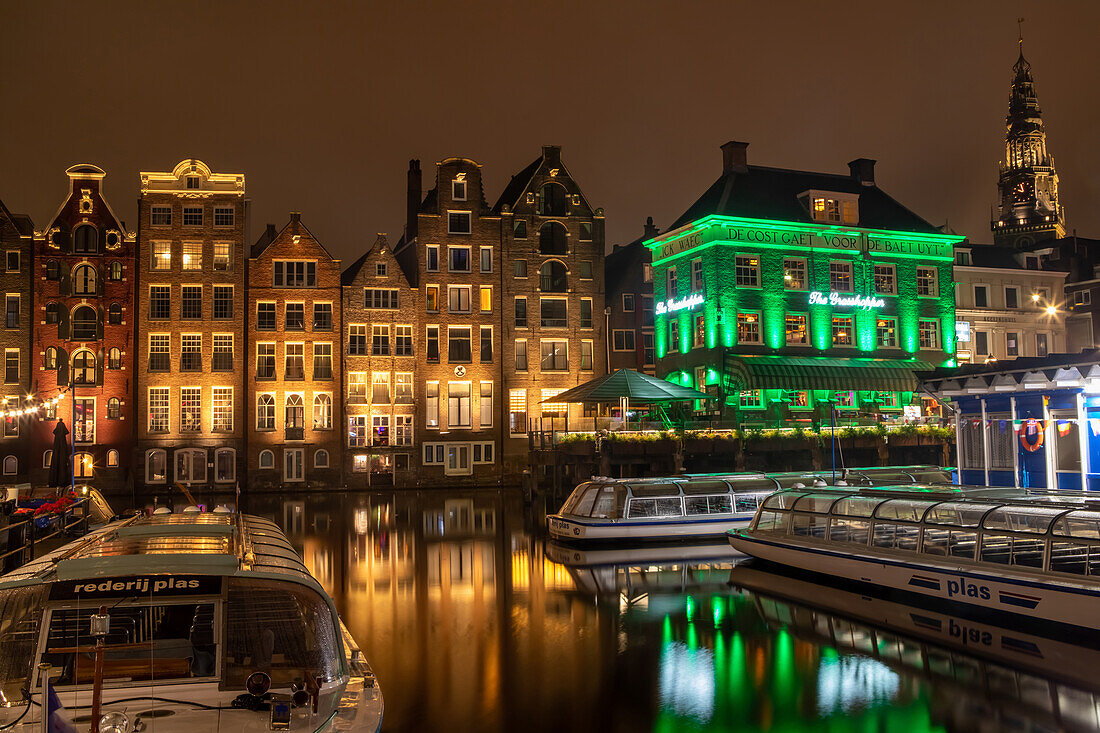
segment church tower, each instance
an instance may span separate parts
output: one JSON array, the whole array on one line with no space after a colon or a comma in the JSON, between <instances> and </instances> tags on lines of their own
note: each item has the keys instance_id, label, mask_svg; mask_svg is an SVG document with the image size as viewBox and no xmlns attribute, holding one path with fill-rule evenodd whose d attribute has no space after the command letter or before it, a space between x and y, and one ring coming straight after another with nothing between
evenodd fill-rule
<instances>
[{"instance_id":1,"label":"church tower","mask_svg":"<svg viewBox=\"0 0 1100 733\"><path fill-rule=\"evenodd\" d=\"M1053 157L1047 150L1045 134L1030 65L1023 55L1021 35L1019 57L1013 68L1014 74L1006 123L1006 160L1001 162L998 188L999 200L993 211L991 227L995 244L1025 247L1039 240L1064 237L1064 212L1059 203L1058 180Z\"/></svg>"}]
</instances>

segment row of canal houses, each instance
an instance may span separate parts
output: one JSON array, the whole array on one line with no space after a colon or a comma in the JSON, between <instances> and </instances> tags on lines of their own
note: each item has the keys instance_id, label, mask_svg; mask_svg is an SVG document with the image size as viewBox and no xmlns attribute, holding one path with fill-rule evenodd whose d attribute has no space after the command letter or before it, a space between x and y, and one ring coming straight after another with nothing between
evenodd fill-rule
<instances>
[{"instance_id":1,"label":"row of canal houses","mask_svg":"<svg viewBox=\"0 0 1100 733\"><path fill-rule=\"evenodd\" d=\"M604 221L565 169L558 146L549 146L511 180L494 204L489 206L478 162L459 157L441 161L426 193L418 160L409 162L407 226L396 242L380 233L351 264L335 258L297 213L251 237L244 174L215 172L199 159L183 160L170 171L140 173L138 227L129 230L103 195L104 169L84 163L67 169L69 189L56 214L42 227L0 205L0 244L5 252L6 327L2 334L6 370L3 391L4 432L0 444L4 483L46 482L58 425L64 424L75 442L75 479L111 491L164 492L175 482L214 489L479 483L515 482L526 466L529 424L575 428L582 408L552 403L553 395L606 372L604 353Z\"/></svg>"}]
</instances>

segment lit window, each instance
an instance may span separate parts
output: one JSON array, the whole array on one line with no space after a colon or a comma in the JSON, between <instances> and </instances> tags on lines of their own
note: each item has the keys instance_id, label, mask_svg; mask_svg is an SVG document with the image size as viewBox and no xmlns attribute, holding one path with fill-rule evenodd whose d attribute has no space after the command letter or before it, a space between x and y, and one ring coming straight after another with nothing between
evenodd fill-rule
<instances>
[{"instance_id":1,"label":"lit window","mask_svg":"<svg viewBox=\"0 0 1100 733\"><path fill-rule=\"evenodd\" d=\"M182 387L180 391L180 432L199 432L202 428L202 416L201 389L197 387Z\"/></svg>"},{"instance_id":2,"label":"lit window","mask_svg":"<svg viewBox=\"0 0 1100 733\"><path fill-rule=\"evenodd\" d=\"M939 333L939 321L928 319L919 319L919 345L921 349L938 349L940 344Z\"/></svg>"},{"instance_id":3,"label":"lit window","mask_svg":"<svg viewBox=\"0 0 1100 733\"><path fill-rule=\"evenodd\" d=\"M784 288L792 290L805 290L807 286L806 269L807 265L805 259L795 258L784 258Z\"/></svg>"},{"instance_id":4,"label":"lit window","mask_svg":"<svg viewBox=\"0 0 1100 733\"><path fill-rule=\"evenodd\" d=\"M693 341L693 348L700 348L705 346L706 336L705 316L701 314L694 316Z\"/></svg>"},{"instance_id":5,"label":"lit window","mask_svg":"<svg viewBox=\"0 0 1100 733\"><path fill-rule=\"evenodd\" d=\"M934 297L938 295L938 272L937 268L929 267L916 267L917 292L918 296Z\"/></svg>"},{"instance_id":6,"label":"lit window","mask_svg":"<svg viewBox=\"0 0 1100 733\"><path fill-rule=\"evenodd\" d=\"M839 292L852 292L853 286L852 263L845 261L830 261L830 286L832 291Z\"/></svg>"},{"instance_id":7,"label":"lit window","mask_svg":"<svg viewBox=\"0 0 1100 733\"><path fill-rule=\"evenodd\" d=\"M315 380L331 380L333 376L332 363L332 344L328 342L315 342L313 345L313 367L312 378Z\"/></svg>"},{"instance_id":8,"label":"lit window","mask_svg":"<svg viewBox=\"0 0 1100 733\"><path fill-rule=\"evenodd\" d=\"M735 257L735 280L737 286L746 287L759 287L759 257L755 255L739 255Z\"/></svg>"},{"instance_id":9,"label":"lit window","mask_svg":"<svg viewBox=\"0 0 1100 733\"><path fill-rule=\"evenodd\" d=\"M470 382L450 382L447 386L448 416L448 427L471 427L471 397Z\"/></svg>"},{"instance_id":10,"label":"lit window","mask_svg":"<svg viewBox=\"0 0 1100 733\"><path fill-rule=\"evenodd\" d=\"M737 342L740 344L751 344L760 343L761 339L760 330L760 315L757 313L737 313Z\"/></svg>"},{"instance_id":11,"label":"lit window","mask_svg":"<svg viewBox=\"0 0 1100 733\"><path fill-rule=\"evenodd\" d=\"M182 243L182 269L187 270L197 270L202 269L202 242L186 241Z\"/></svg>"},{"instance_id":12,"label":"lit window","mask_svg":"<svg viewBox=\"0 0 1100 733\"><path fill-rule=\"evenodd\" d=\"M153 242L152 247L152 258L150 264L151 270L167 270L171 268L171 242Z\"/></svg>"},{"instance_id":13,"label":"lit window","mask_svg":"<svg viewBox=\"0 0 1100 733\"><path fill-rule=\"evenodd\" d=\"M148 432L153 433L166 433L169 429L169 387L150 387L148 403Z\"/></svg>"},{"instance_id":14,"label":"lit window","mask_svg":"<svg viewBox=\"0 0 1100 733\"><path fill-rule=\"evenodd\" d=\"M842 391L836 393L836 404L838 408L852 408L856 407L856 400L854 391Z\"/></svg>"},{"instance_id":15,"label":"lit window","mask_svg":"<svg viewBox=\"0 0 1100 733\"><path fill-rule=\"evenodd\" d=\"M691 262L691 288L693 293L703 292L704 288L703 277L703 265L701 259L696 259Z\"/></svg>"},{"instance_id":16,"label":"lit window","mask_svg":"<svg viewBox=\"0 0 1100 733\"><path fill-rule=\"evenodd\" d=\"M763 407L763 401L762 390L748 390L739 392L739 406L743 409L759 409Z\"/></svg>"},{"instance_id":17,"label":"lit window","mask_svg":"<svg viewBox=\"0 0 1100 733\"><path fill-rule=\"evenodd\" d=\"M262 394L257 396L257 424L256 429L260 431L270 431L275 429L275 403L273 395L269 394Z\"/></svg>"},{"instance_id":18,"label":"lit window","mask_svg":"<svg viewBox=\"0 0 1100 733\"><path fill-rule=\"evenodd\" d=\"M785 318L786 340L787 345L808 345L808 327L807 329L808 317L804 314L787 314Z\"/></svg>"},{"instance_id":19,"label":"lit window","mask_svg":"<svg viewBox=\"0 0 1100 733\"><path fill-rule=\"evenodd\" d=\"M333 412L331 395L325 393L321 393L314 396L313 415L313 430L328 430L332 428Z\"/></svg>"},{"instance_id":20,"label":"lit window","mask_svg":"<svg viewBox=\"0 0 1100 733\"><path fill-rule=\"evenodd\" d=\"M509 391L509 430L511 434L527 434L527 416L526 393L526 389L513 389Z\"/></svg>"},{"instance_id":21,"label":"lit window","mask_svg":"<svg viewBox=\"0 0 1100 733\"><path fill-rule=\"evenodd\" d=\"M483 313L487 313L492 311L492 286L480 286L480 311Z\"/></svg>"},{"instance_id":22,"label":"lit window","mask_svg":"<svg viewBox=\"0 0 1100 733\"><path fill-rule=\"evenodd\" d=\"M891 264L874 264L874 270L875 292L878 294L886 294L891 295L896 293L896 277L895 266Z\"/></svg>"},{"instance_id":23,"label":"lit window","mask_svg":"<svg viewBox=\"0 0 1100 733\"><path fill-rule=\"evenodd\" d=\"M878 318L876 324L877 342L877 346L881 348L897 348L897 332L896 319L890 318Z\"/></svg>"},{"instance_id":24,"label":"lit window","mask_svg":"<svg viewBox=\"0 0 1100 733\"><path fill-rule=\"evenodd\" d=\"M849 316L834 316L832 320L832 341L835 346L849 346L853 345L853 319Z\"/></svg>"}]
</instances>

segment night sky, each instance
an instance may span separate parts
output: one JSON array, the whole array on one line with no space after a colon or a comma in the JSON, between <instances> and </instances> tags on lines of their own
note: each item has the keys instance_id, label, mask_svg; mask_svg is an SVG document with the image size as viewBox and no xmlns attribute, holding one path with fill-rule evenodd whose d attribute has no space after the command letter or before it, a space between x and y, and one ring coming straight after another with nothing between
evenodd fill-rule
<instances>
[{"instance_id":1,"label":"night sky","mask_svg":"<svg viewBox=\"0 0 1100 733\"><path fill-rule=\"evenodd\" d=\"M846 174L849 159L877 158L876 178L883 188L934 224L945 222L977 242L987 242L1016 44L1016 16L1024 14L1025 52L1032 65L1070 230L1100 238L1100 151L1095 132L1100 115L1100 1L1007 0L904 3L868 2L452 2L50 2L4 2L0 51L0 198L43 228L66 193L65 167L83 161L106 169L105 192L116 213L135 229L138 171L169 171L181 158L198 157L219 172L245 172L255 239L269 220L281 226L293 209L334 254L349 262L382 231L401 236L408 158L420 158L430 188L436 161L453 155L482 162L490 205L506 183L549 143L562 144L564 161L592 204L606 209L608 246L638 237L647 214L663 229L720 174L720 144L732 138L749 142L749 163Z\"/></svg>"}]
</instances>

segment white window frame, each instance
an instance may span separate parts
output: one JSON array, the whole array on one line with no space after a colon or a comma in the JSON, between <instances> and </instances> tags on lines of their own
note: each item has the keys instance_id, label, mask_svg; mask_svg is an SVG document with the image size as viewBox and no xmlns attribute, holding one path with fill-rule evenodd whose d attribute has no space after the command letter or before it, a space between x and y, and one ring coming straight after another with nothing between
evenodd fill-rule
<instances>
[{"instance_id":1,"label":"white window frame","mask_svg":"<svg viewBox=\"0 0 1100 733\"><path fill-rule=\"evenodd\" d=\"M304 448L283 448L283 456L282 475L284 483L300 483L305 481L305 453ZM289 476L287 471L288 465L288 459L293 455L299 456L298 467L302 474L294 476Z\"/></svg>"}]
</instances>

